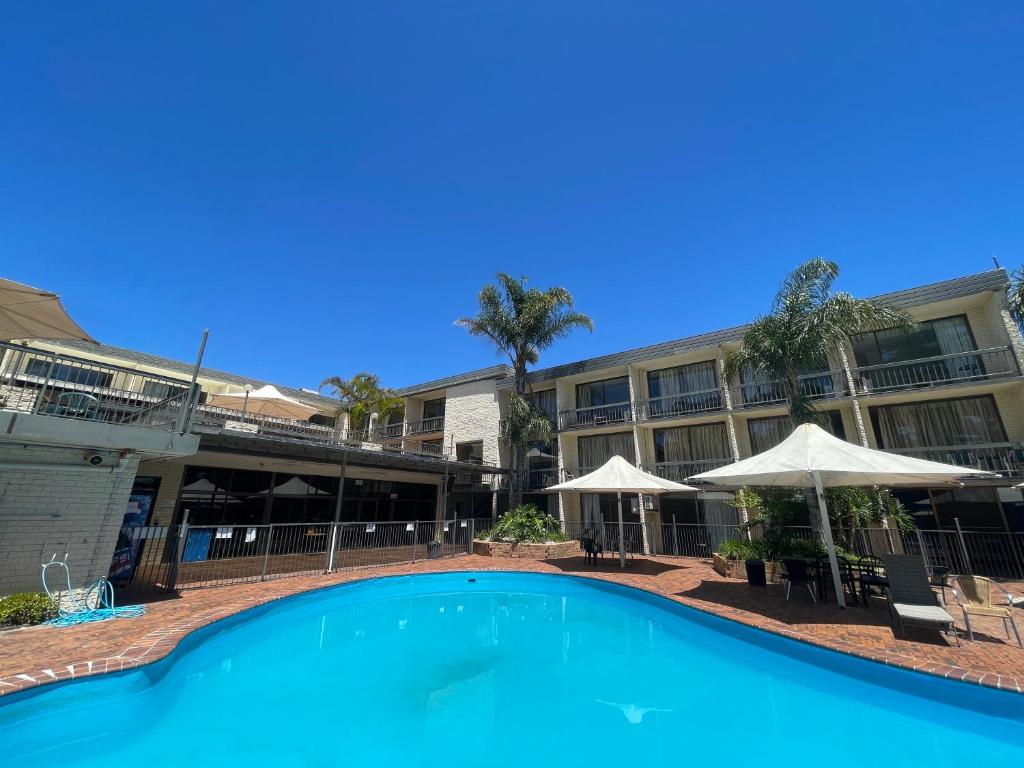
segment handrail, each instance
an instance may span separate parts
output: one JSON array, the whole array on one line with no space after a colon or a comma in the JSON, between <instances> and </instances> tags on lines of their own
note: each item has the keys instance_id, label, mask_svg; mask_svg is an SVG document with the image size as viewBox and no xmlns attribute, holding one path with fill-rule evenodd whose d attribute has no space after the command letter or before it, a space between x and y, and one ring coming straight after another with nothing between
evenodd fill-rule
<instances>
[{"instance_id":1,"label":"handrail","mask_svg":"<svg viewBox=\"0 0 1024 768\"><path fill-rule=\"evenodd\" d=\"M663 418L694 413L700 413L724 409L725 404L721 388L717 387L708 389L683 392L635 401L636 419L641 420ZM703 397L711 405L703 405L698 402ZM676 405L683 404L683 408Z\"/></svg>"},{"instance_id":2,"label":"handrail","mask_svg":"<svg viewBox=\"0 0 1024 768\"><path fill-rule=\"evenodd\" d=\"M606 423L621 423L633 421L633 410L630 400L616 403L580 408L560 410L558 414L559 428L564 429L583 426L602 426ZM598 424L598 419L603 416L604 420Z\"/></svg>"}]
</instances>

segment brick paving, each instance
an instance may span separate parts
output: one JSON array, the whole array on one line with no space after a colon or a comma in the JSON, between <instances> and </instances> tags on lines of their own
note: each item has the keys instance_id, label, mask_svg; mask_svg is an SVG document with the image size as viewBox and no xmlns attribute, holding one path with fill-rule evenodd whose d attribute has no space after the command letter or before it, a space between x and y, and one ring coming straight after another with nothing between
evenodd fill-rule
<instances>
[{"instance_id":1,"label":"brick paving","mask_svg":"<svg viewBox=\"0 0 1024 768\"><path fill-rule=\"evenodd\" d=\"M540 561L469 555L457 558L422 562L187 591L148 603L146 616L63 628L43 626L0 632L0 695L52 682L140 666L163 658L191 631L251 607L291 595L327 586L386 575L477 570L494 570L563 573L607 580L653 592L689 606L788 637L905 668L1024 693L1024 651L1005 639L1000 620L978 619L973 643L963 638L958 648L952 638L919 628L907 639L895 638L888 624L888 611L883 599L873 598L870 610L860 607L841 610L833 605L813 605L806 594L796 594L787 604L778 585L760 589L715 573L708 561L651 557L633 559L623 573L610 558L597 566L585 566L582 557ZM1018 610L1019 624L1024 626L1024 611Z\"/></svg>"}]
</instances>

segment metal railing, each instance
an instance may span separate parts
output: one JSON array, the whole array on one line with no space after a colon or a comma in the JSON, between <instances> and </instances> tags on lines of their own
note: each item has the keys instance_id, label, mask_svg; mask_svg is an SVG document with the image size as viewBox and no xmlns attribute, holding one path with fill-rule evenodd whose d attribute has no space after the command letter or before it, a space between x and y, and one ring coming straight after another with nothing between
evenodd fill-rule
<instances>
[{"instance_id":1,"label":"metal railing","mask_svg":"<svg viewBox=\"0 0 1024 768\"><path fill-rule=\"evenodd\" d=\"M1004 346L962 353L955 353L875 365L859 366L851 370L858 395L907 388L915 388L1014 376L1020 373L1012 348Z\"/></svg>"},{"instance_id":2,"label":"metal railing","mask_svg":"<svg viewBox=\"0 0 1024 768\"><path fill-rule=\"evenodd\" d=\"M589 407L562 411L558 412L558 425L561 430L586 427L594 427L620 423L628 423L633 421L633 410L630 402L623 402L614 404Z\"/></svg>"},{"instance_id":3,"label":"metal railing","mask_svg":"<svg viewBox=\"0 0 1024 768\"><path fill-rule=\"evenodd\" d=\"M648 463L641 464L640 469L644 471L674 482L685 483L686 479L694 475L724 466L733 463L733 458L723 458L710 460Z\"/></svg>"},{"instance_id":4,"label":"metal railing","mask_svg":"<svg viewBox=\"0 0 1024 768\"><path fill-rule=\"evenodd\" d=\"M718 388L705 390L675 394L660 397L637 401L635 408L636 419L640 421L662 419L723 410L725 406L722 390Z\"/></svg>"},{"instance_id":5,"label":"metal railing","mask_svg":"<svg viewBox=\"0 0 1024 768\"><path fill-rule=\"evenodd\" d=\"M596 470L598 466L585 466L583 467L563 467L559 470L560 482L576 479Z\"/></svg>"},{"instance_id":6,"label":"metal railing","mask_svg":"<svg viewBox=\"0 0 1024 768\"><path fill-rule=\"evenodd\" d=\"M1024 475L1024 444L1017 442L1001 443L897 449L883 449L888 452L933 461L986 471L995 472L1005 476L1019 477Z\"/></svg>"},{"instance_id":7,"label":"metal railing","mask_svg":"<svg viewBox=\"0 0 1024 768\"><path fill-rule=\"evenodd\" d=\"M330 571L387 566L429 559L457 557L471 552L477 520L391 522L294 523L288 524L209 526L184 524L180 527L151 527L137 530L138 541L146 543L140 550L132 576L115 581L120 589L134 591L162 591L264 581L285 577L321 574Z\"/></svg>"},{"instance_id":8,"label":"metal railing","mask_svg":"<svg viewBox=\"0 0 1024 768\"><path fill-rule=\"evenodd\" d=\"M444 417L441 416L406 422L406 435L414 435L431 433L443 431L444 427Z\"/></svg>"},{"instance_id":9,"label":"metal railing","mask_svg":"<svg viewBox=\"0 0 1024 768\"><path fill-rule=\"evenodd\" d=\"M740 383L731 387L733 408L746 408L781 404L788 400L787 385L784 381ZM824 371L799 376L798 379L801 390L806 397L813 399L824 399L847 394L846 377L842 371Z\"/></svg>"},{"instance_id":10,"label":"metal railing","mask_svg":"<svg viewBox=\"0 0 1024 768\"><path fill-rule=\"evenodd\" d=\"M182 380L63 354L57 354L20 345L0 342L0 408L61 418L129 425L169 431L185 431L194 399L189 381Z\"/></svg>"}]
</instances>

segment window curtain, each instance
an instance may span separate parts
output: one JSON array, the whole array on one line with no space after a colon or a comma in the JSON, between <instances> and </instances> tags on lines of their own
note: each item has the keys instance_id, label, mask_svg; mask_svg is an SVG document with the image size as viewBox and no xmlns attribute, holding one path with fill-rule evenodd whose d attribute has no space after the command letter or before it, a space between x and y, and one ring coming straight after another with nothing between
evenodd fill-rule
<instances>
[{"instance_id":1,"label":"window curtain","mask_svg":"<svg viewBox=\"0 0 1024 768\"><path fill-rule=\"evenodd\" d=\"M718 385L716 366L715 361L707 361L663 370L650 372L650 377L657 382L661 397L698 392L717 389Z\"/></svg>"},{"instance_id":2,"label":"window curtain","mask_svg":"<svg viewBox=\"0 0 1024 768\"><path fill-rule=\"evenodd\" d=\"M776 446L792 433L794 426L789 416L769 418L752 420L748 422L748 429L753 453L758 454Z\"/></svg>"},{"instance_id":3,"label":"window curtain","mask_svg":"<svg viewBox=\"0 0 1024 768\"><path fill-rule=\"evenodd\" d=\"M578 442L579 463L581 467L599 467L614 455L620 455L632 464L635 460L634 442L632 432L624 432L580 438Z\"/></svg>"},{"instance_id":4,"label":"window curtain","mask_svg":"<svg viewBox=\"0 0 1024 768\"><path fill-rule=\"evenodd\" d=\"M590 383L577 385L576 391L576 408L581 409L591 407L593 404L592 391L592 385Z\"/></svg>"},{"instance_id":5,"label":"window curtain","mask_svg":"<svg viewBox=\"0 0 1024 768\"><path fill-rule=\"evenodd\" d=\"M662 443L662 454L659 460L665 462L696 462L728 459L730 455L725 425L720 423L668 429L660 432Z\"/></svg>"},{"instance_id":6,"label":"window curtain","mask_svg":"<svg viewBox=\"0 0 1024 768\"><path fill-rule=\"evenodd\" d=\"M991 397L982 397L878 407L875 412L883 448L904 449L934 446L939 447L1007 442L1007 438L994 401Z\"/></svg>"},{"instance_id":7,"label":"window curtain","mask_svg":"<svg viewBox=\"0 0 1024 768\"><path fill-rule=\"evenodd\" d=\"M937 339L941 354L947 355L974 351L974 343L964 318L957 316L934 321L930 324ZM972 354L950 358L945 361L951 378L961 378L977 376L983 373L980 357Z\"/></svg>"}]
</instances>

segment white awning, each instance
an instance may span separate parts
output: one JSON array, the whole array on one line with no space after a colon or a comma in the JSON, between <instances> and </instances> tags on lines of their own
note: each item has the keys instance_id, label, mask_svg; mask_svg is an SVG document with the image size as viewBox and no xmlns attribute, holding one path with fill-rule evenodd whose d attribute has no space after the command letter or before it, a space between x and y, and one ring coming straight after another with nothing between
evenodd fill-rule
<instances>
[{"instance_id":1,"label":"white awning","mask_svg":"<svg viewBox=\"0 0 1024 768\"><path fill-rule=\"evenodd\" d=\"M697 492L696 488L664 479L639 469L620 456L615 455L602 466L584 476L547 488L548 491L576 491L594 493L615 493L619 491L654 495L675 492Z\"/></svg>"},{"instance_id":2,"label":"white awning","mask_svg":"<svg viewBox=\"0 0 1024 768\"><path fill-rule=\"evenodd\" d=\"M206 405L241 411L250 414L300 420L307 420L312 416L319 413L318 409L283 394L272 385L266 385L250 392L213 394L207 398Z\"/></svg>"}]
</instances>

